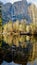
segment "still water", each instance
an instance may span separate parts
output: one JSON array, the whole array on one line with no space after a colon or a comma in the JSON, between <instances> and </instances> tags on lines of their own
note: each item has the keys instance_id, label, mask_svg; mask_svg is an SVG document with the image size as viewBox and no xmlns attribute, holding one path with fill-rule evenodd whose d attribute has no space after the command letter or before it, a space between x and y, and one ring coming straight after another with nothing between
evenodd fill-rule
<instances>
[{"instance_id":1,"label":"still water","mask_svg":"<svg viewBox=\"0 0 37 65\"><path fill-rule=\"evenodd\" d=\"M29 36L25 35L23 36L24 35L19 36L21 35L14 36L16 35L4 35L2 36L1 34L0 39L0 65L37 65L37 37L35 36Z\"/></svg>"}]
</instances>

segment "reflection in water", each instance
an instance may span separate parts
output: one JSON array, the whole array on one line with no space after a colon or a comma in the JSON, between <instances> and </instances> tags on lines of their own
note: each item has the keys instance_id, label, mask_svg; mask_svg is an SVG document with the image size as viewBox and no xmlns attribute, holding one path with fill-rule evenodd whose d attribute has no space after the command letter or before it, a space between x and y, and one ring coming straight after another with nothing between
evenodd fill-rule
<instances>
[{"instance_id":1,"label":"reflection in water","mask_svg":"<svg viewBox=\"0 0 37 65\"><path fill-rule=\"evenodd\" d=\"M0 64L4 62L2 61L5 61L9 63L13 61L13 62L24 65L28 65L26 64L30 61L34 61L33 60L37 59L37 37L29 36L25 36L21 35L23 36L17 35L18 36L9 35L5 35L1 38L4 38L1 40L0 38Z\"/></svg>"}]
</instances>

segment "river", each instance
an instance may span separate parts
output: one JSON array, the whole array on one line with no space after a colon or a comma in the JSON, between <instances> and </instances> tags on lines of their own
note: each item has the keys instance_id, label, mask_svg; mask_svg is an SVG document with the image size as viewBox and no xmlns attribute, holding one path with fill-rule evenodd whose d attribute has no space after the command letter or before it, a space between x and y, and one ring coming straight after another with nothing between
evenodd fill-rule
<instances>
[{"instance_id":1,"label":"river","mask_svg":"<svg viewBox=\"0 0 37 65\"><path fill-rule=\"evenodd\" d=\"M22 35L16 35L18 36L14 35L15 36L11 35L4 35L0 37L1 38L0 41L0 65L37 65L37 37L36 36L32 36Z\"/></svg>"}]
</instances>

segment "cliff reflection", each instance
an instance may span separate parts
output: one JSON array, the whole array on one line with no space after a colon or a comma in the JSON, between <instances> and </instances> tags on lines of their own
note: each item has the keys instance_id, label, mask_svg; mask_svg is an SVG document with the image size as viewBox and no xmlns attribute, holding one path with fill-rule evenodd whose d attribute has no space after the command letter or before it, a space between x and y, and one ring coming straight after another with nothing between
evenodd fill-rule
<instances>
[{"instance_id":1,"label":"cliff reflection","mask_svg":"<svg viewBox=\"0 0 37 65\"><path fill-rule=\"evenodd\" d=\"M27 65L28 61L32 61L36 59L37 57L37 37L31 36L22 36L24 35L20 36L21 35L17 36L10 35L8 36L9 35L4 35L3 37L2 44L0 48L0 65L4 60L9 63L10 62L14 61L16 63L24 65Z\"/></svg>"}]
</instances>

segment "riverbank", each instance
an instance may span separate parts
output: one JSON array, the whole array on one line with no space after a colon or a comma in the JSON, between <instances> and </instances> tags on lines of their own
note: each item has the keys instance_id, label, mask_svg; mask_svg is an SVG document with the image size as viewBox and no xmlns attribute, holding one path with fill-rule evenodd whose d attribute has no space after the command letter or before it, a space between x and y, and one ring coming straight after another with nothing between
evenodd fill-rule
<instances>
[{"instance_id":1,"label":"riverbank","mask_svg":"<svg viewBox=\"0 0 37 65\"><path fill-rule=\"evenodd\" d=\"M33 33L23 32L16 33L18 32L14 33L16 32L2 32L4 33L0 33L0 35L37 35L37 33Z\"/></svg>"}]
</instances>

